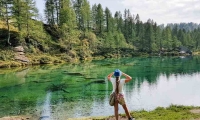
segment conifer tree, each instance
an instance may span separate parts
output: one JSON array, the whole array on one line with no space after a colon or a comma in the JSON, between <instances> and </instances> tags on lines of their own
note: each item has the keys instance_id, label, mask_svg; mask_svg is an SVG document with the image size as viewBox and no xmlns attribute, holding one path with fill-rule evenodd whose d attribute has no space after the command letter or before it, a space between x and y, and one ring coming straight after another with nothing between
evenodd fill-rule
<instances>
[{"instance_id":1,"label":"conifer tree","mask_svg":"<svg viewBox=\"0 0 200 120\"><path fill-rule=\"evenodd\" d=\"M96 19L97 15L97 6L95 3L92 7L91 12L91 27L94 32L96 31L97 27L97 17Z\"/></svg>"},{"instance_id":2,"label":"conifer tree","mask_svg":"<svg viewBox=\"0 0 200 120\"><path fill-rule=\"evenodd\" d=\"M45 16L46 20L49 25L55 25L55 7L54 0L46 0L45 5L45 9L44 13L45 11Z\"/></svg>"},{"instance_id":3,"label":"conifer tree","mask_svg":"<svg viewBox=\"0 0 200 120\"><path fill-rule=\"evenodd\" d=\"M69 28L70 29L74 29L76 26L76 18L75 13L74 11L71 3L70 0L63 0L61 1L61 5L62 7L60 9L60 13L59 17L60 15L59 21L60 19L60 26L63 26L61 25L66 24Z\"/></svg>"},{"instance_id":4,"label":"conifer tree","mask_svg":"<svg viewBox=\"0 0 200 120\"><path fill-rule=\"evenodd\" d=\"M104 26L104 18L103 9L101 5L102 4L98 4L97 9L96 19L97 25L97 31L96 31L98 35L102 35Z\"/></svg>"},{"instance_id":5,"label":"conifer tree","mask_svg":"<svg viewBox=\"0 0 200 120\"><path fill-rule=\"evenodd\" d=\"M25 24L26 28L26 32L27 32L26 38L29 39L31 26L33 26L33 24L31 24L34 18L35 19L38 15L38 11L36 7L35 8L36 4L35 1L31 0L25 0L24 5L24 9L25 13L24 11L26 17L24 19Z\"/></svg>"},{"instance_id":6,"label":"conifer tree","mask_svg":"<svg viewBox=\"0 0 200 120\"><path fill-rule=\"evenodd\" d=\"M112 15L109 9L106 7L105 10L105 19L106 23L105 21L106 25L106 32L112 31L111 30L113 26L112 25L113 20L112 22Z\"/></svg>"},{"instance_id":7,"label":"conifer tree","mask_svg":"<svg viewBox=\"0 0 200 120\"><path fill-rule=\"evenodd\" d=\"M87 0L83 0L83 2L81 8L81 14L82 20L83 28L82 28L84 31L89 30L90 26L90 23L91 19L89 18L91 18L90 14L91 16L90 6L89 2Z\"/></svg>"},{"instance_id":8,"label":"conifer tree","mask_svg":"<svg viewBox=\"0 0 200 120\"><path fill-rule=\"evenodd\" d=\"M0 3L0 8L1 6L0 11L0 20L4 21L6 23L7 29L7 42L10 46L11 45L10 40L10 25L11 21L10 21L12 17L11 14L12 16L11 10L13 2L12 0L1 0Z\"/></svg>"},{"instance_id":9,"label":"conifer tree","mask_svg":"<svg viewBox=\"0 0 200 120\"><path fill-rule=\"evenodd\" d=\"M117 29L117 31L118 31L122 32L123 28L123 20L122 15L120 11L119 12L117 11L114 16L115 22L116 24L115 25Z\"/></svg>"}]
</instances>

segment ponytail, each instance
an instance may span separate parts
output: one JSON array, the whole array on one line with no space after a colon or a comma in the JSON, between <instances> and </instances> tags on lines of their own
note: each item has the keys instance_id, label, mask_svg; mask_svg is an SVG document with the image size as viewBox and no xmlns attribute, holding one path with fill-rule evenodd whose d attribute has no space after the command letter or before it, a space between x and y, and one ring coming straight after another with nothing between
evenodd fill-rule
<instances>
[{"instance_id":1,"label":"ponytail","mask_svg":"<svg viewBox=\"0 0 200 120\"><path fill-rule=\"evenodd\" d=\"M117 95L119 92L118 85L119 87L119 77L116 77L116 90L115 91Z\"/></svg>"}]
</instances>

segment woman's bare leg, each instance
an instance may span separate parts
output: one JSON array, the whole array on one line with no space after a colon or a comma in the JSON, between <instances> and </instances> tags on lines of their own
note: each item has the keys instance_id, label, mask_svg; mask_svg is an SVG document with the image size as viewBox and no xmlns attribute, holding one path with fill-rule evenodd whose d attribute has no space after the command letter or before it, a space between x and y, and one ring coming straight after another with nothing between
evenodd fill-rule
<instances>
[{"instance_id":1,"label":"woman's bare leg","mask_svg":"<svg viewBox=\"0 0 200 120\"><path fill-rule=\"evenodd\" d=\"M122 104L123 109L124 109L126 114L128 118L131 118L131 116L125 103L123 106Z\"/></svg>"},{"instance_id":2,"label":"woman's bare leg","mask_svg":"<svg viewBox=\"0 0 200 120\"><path fill-rule=\"evenodd\" d=\"M118 102L115 101L114 108L114 109L116 120L118 120Z\"/></svg>"}]
</instances>

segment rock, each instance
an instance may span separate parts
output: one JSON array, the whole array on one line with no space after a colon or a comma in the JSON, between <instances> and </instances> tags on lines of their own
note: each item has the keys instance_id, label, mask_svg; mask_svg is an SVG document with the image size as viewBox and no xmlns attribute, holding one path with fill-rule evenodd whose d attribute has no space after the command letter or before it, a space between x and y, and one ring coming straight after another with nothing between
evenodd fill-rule
<instances>
[{"instance_id":1,"label":"rock","mask_svg":"<svg viewBox=\"0 0 200 120\"><path fill-rule=\"evenodd\" d=\"M15 55L14 58L15 60L26 63L29 63L29 60L25 55L23 46L18 46L14 48Z\"/></svg>"},{"instance_id":2,"label":"rock","mask_svg":"<svg viewBox=\"0 0 200 120\"><path fill-rule=\"evenodd\" d=\"M14 47L14 51L17 52L24 52L24 48L21 46L16 46L18 47Z\"/></svg>"},{"instance_id":3,"label":"rock","mask_svg":"<svg viewBox=\"0 0 200 120\"><path fill-rule=\"evenodd\" d=\"M18 52L15 54L21 55L25 55L25 53L23 52Z\"/></svg>"},{"instance_id":4,"label":"rock","mask_svg":"<svg viewBox=\"0 0 200 120\"><path fill-rule=\"evenodd\" d=\"M28 64L29 60L29 59L23 55L15 55L14 59L22 62L27 62Z\"/></svg>"}]
</instances>

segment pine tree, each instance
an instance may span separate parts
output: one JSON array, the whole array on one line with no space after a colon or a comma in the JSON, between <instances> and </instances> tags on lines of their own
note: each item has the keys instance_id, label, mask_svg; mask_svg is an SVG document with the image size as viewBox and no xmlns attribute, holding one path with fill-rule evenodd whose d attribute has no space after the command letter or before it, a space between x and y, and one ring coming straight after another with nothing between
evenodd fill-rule
<instances>
[{"instance_id":1,"label":"pine tree","mask_svg":"<svg viewBox=\"0 0 200 120\"><path fill-rule=\"evenodd\" d=\"M26 5L21 1L23 0L14 0L13 2L13 6L12 10L13 16L16 20L16 25L20 33L22 29L22 24L24 23L23 18L26 18L25 13L23 10L24 9L24 5Z\"/></svg>"},{"instance_id":2,"label":"pine tree","mask_svg":"<svg viewBox=\"0 0 200 120\"><path fill-rule=\"evenodd\" d=\"M4 1L2 0L0 0L0 20L3 20L4 16L4 11L3 13L4 9Z\"/></svg>"},{"instance_id":3,"label":"pine tree","mask_svg":"<svg viewBox=\"0 0 200 120\"><path fill-rule=\"evenodd\" d=\"M19 32L19 39L26 38L29 42L29 36L30 38L31 31L30 31L32 26L34 26L33 20L38 16L38 11L35 6L35 1L33 0L14 0L13 5L12 11L13 15L13 18L17 19L15 23L18 28Z\"/></svg>"},{"instance_id":4,"label":"pine tree","mask_svg":"<svg viewBox=\"0 0 200 120\"><path fill-rule=\"evenodd\" d=\"M5 21L6 22L7 30L8 31L7 34L7 42L10 46L11 45L10 40L10 22L12 21L10 21L12 17L11 14L12 16L11 10L13 2L12 0L1 0L0 3L0 8L1 6L0 11L0 20Z\"/></svg>"},{"instance_id":5,"label":"pine tree","mask_svg":"<svg viewBox=\"0 0 200 120\"><path fill-rule=\"evenodd\" d=\"M113 26L112 25L112 15L109 9L106 7L105 10L105 14L106 28L106 32L112 31L111 30Z\"/></svg>"},{"instance_id":6,"label":"pine tree","mask_svg":"<svg viewBox=\"0 0 200 120\"><path fill-rule=\"evenodd\" d=\"M73 1L74 11L75 9L77 23L79 30L81 30L85 32L87 28L87 30L89 30L90 22L90 17L91 19L90 15L91 15L90 11L91 13L90 9L90 5L88 1L86 0L75 0Z\"/></svg>"},{"instance_id":7,"label":"pine tree","mask_svg":"<svg viewBox=\"0 0 200 120\"><path fill-rule=\"evenodd\" d=\"M62 0L61 5L62 7L60 9L60 16L59 14L60 19L59 17L60 22L60 26L63 26L61 25L66 24L69 28L70 29L74 29L76 26L76 18L75 13L72 7L72 5L70 1L71 0Z\"/></svg>"},{"instance_id":8,"label":"pine tree","mask_svg":"<svg viewBox=\"0 0 200 120\"><path fill-rule=\"evenodd\" d=\"M98 35L102 35L104 27L104 18L103 9L101 5L102 4L98 4L97 9L96 19L97 25L97 33Z\"/></svg>"},{"instance_id":9,"label":"pine tree","mask_svg":"<svg viewBox=\"0 0 200 120\"><path fill-rule=\"evenodd\" d=\"M164 49L171 50L172 50L172 33L171 35L172 32L170 27L166 27L164 31L165 37L164 36L163 46L166 48Z\"/></svg>"},{"instance_id":10,"label":"pine tree","mask_svg":"<svg viewBox=\"0 0 200 120\"><path fill-rule=\"evenodd\" d=\"M82 30L87 31L85 30L89 30L90 26L90 22L92 20L89 18L91 18L90 14L91 16L90 6L89 2L87 0L83 0L83 2L81 8L81 14L83 27Z\"/></svg>"},{"instance_id":11,"label":"pine tree","mask_svg":"<svg viewBox=\"0 0 200 120\"><path fill-rule=\"evenodd\" d=\"M27 32L26 38L29 39L30 35L31 24L32 25L34 25L30 23L32 23L32 19L36 18L38 15L38 11L36 7L34 6L36 6L35 3L36 5L35 1L31 0L25 0L24 5L24 9L25 13L24 11L26 17L24 19L25 24L26 28L26 32Z\"/></svg>"},{"instance_id":12,"label":"pine tree","mask_svg":"<svg viewBox=\"0 0 200 120\"><path fill-rule=\"evenodd\" d=\"M115 25L117 29L117 31L120 31L120 33L123 29L123 20L121 12L119 11L120 12L116 12L114 16L115 21L116 25Z\"/></svg>"},{"instance_id":13,"label":"pine tree","mask_svg":"<svg viewBox=\"0 0 200 120\"><path fill-rule=\"evenodd\" d=\"M156 22L153 26L154 26L155 38L155 43L157 47L158 48L154 48L155 51L161 50L162 46L161 48L161 39L162 41L161 36L161 30L159 26L158 27Z\"/></svg>"},{"instance_id":14,"label":"pine tree","mask_svg":"<svg viewBox=\"0 0 200 120\"><path fill-rule=\"evenodd\" d=\"M55 7L54 0L46 0L45 5L45 12L44 10L45 14L45 17L48 24L52 26L55 25Z\"/></svg>"},{"instance_id":15,"label":"pine tree","mask_svg":"<svg viewBox=\"0 0 200 120\"><path fill-rule=\"evenodd\" d=\"M127 26L127 32L128 36L127 34L128 39L127 37L127 43L129 43L133 44L135 40L135 22L133 17L135 16L132 16L129 10L128 11L127 14L128 12Z\"/></svg>"},{"instance_id":16,"label":"pine tree","mask_svg":"<svg viewBox=\"0 0 200 120\"><path fill-rule=\"evenodd\" d=\"M152 53L154 47L155 49L156 45L155 47L156 43L155 45L154 33L152 24L152 20L150 19L149 19L146 24L145 31L145 43L146 43L144 48L148 53Z\"/></svg>"},{"instance_id":17,"label":"pine tree","mask_svg":"<svg viewBox=\"0 0 200 120\"><path fill-rule=\"evenodd\" d=\"M97 29L97 17L96 19L97 15L97 6L95 3L92 7L91 12L91 26L92 30L96 33Z\"/></svg>"},{"instance_id":18,"label":"pine tree","mask_svg":"<svg viewBox=\"0 0 200 120\"><path fill-rule=\"evenodd\" d=\"M126 40L128 40L128 10L125 9L124 12L124 22L123 26L124 24L123 29L123 33Z\"/></svg>"}]
</instances>

